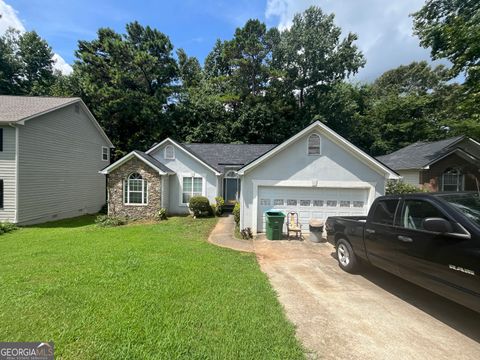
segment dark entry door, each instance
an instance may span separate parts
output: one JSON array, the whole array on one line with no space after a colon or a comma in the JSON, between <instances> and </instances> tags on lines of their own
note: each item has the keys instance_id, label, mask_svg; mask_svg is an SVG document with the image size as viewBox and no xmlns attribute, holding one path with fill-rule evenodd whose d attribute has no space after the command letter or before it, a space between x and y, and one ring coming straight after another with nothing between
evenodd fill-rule
<instances>
[{"instance_id":1,"label":"dark entry door","mask_svg":"<svg viewBox=\"0 0 480 360\"><path fill-rule=\"evenodd\" d=\"M238 202L239 184L239 179L235 178L225 178L224 181L224 195L225 203L228 204L234 204L237 200Z\"/></svg>"}]
</instances>

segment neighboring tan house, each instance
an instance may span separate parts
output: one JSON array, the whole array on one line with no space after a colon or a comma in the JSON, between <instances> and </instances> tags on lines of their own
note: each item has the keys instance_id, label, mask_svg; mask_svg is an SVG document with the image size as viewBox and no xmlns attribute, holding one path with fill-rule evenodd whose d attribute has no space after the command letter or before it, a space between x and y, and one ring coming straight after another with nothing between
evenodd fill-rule
<instances>
[{"instance_id":1,"label":"neighboring tan house","mask_svg":"<svg viewBox=\"0 0 480 360\"><path fill-rule=\"evenodd\" d=\"M239 202L241 206L240 228L250 227L255 233L265 231L264 212L270 209L278 209L298 212L303 228L308 231L308 220L312 218L326 219L329 215L362 215L367 213L369 206L377 196L384 194L386 180L399 178L398 174L362 151L320 122L315 122L280 145L238 144L182 144L167 138L146 152L133 151L101 171L108 176L109 215L130 216L140 218L152 217L161 208L165 208L171 214L187 213L189 199L195 195L204 195L214 204L216 195L224 197L227 203Z\"/></svg>"},{"instance_id":2,"label":"neighboring tan house","mask_svg":"<svg viewBox=\"0 0 480 360\"><path fill-rule=\"evenodd\" d=\"M110 163L110 149L113 145L81 99L71 98L12 96L0 96L0 221L9 221L21 224L32 224L97 212L105 204L106 186L104 177L97 172Z\"/></svg>"},{"instance_id":3,"label":"neighboring tan house","mask_svg":"<svg viewBox=\"0 0 480 360\"><path fill-rule=\"evenodd\" d=\"M418 142L410 145L390 154L376 158L394 170L402 176L405 183L411 184L417 186L423 186L434 191L448 191L479 190L480 172L480 143L466 136L460 136L435 142Z\"/></svg>"}]
</instances>

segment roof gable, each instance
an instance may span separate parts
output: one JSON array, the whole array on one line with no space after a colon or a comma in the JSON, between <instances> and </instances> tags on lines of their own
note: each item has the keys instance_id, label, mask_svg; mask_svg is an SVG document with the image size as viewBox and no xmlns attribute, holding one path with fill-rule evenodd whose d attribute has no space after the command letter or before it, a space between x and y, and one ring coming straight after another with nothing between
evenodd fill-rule
<instances>
[{"instance_id":1,"label":"roof gable","mask_svg":"<svg viewBox=\"0 0 480 360\"><path fill-rule=\"evenodd\" d=\"M66 107L75 103L78 103L87 116L89 118L110 147L114 147L110 140L91 112L82 100L77 97L71 97L67 98L59 97L24 96L0 95L0 123L11 124L18 124L23 125L25 122L59 109Z\"/></svg>"},{"instance_id":2,"label":"roof gable","mask_svg":"<svg viewBox=\"0 0 480 360\"><path fill-rule=\"evenodd\" d=\"M143 152L136 150L134 150L120 159L105 168L99 172L103 174L108 174L114 170L127 162L133 158L136 158L143 162L158 172L162 175L173 174L175 173L165 165L153 157Z\"/></svg>"},{"instance_id":3,"label":"roof gable","mask_svg":"<svg viewBox=\"0 0 480 360\"><path fill-rule=\"evenodd\" d=\"M378 157L378 160L395 170L414 170L423 168L441 158L451 151L451 148L466 138L463 135L451 138L434 142L417 142L409 145L390 154Z\"/></svg>"},{"instance_id":4,"label":"roof gable","mask_svg":"<svg viewBox=\"0 0 480 360\"><path fill-rule=\"evenodd\" d=\"M399 178L399 175L377 160L364 152L319 121L316 121L281 144L273 148L255 160L246 165L237 172L242 175L269 159L279 152L288 147L302 137L314 130L327 137L336 144L345 150L350 154L377 172L391 179L395 179Z\"/></svg>"}]
</instances>

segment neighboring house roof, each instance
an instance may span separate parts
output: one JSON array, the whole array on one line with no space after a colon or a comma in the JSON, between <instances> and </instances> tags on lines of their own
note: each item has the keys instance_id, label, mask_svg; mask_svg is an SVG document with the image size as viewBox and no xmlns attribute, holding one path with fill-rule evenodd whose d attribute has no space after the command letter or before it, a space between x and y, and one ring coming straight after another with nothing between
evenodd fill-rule
<instances>
[{"instance_id":1,"label":"neighboring house roof","mask_svg":"<svg viewBox=\"0 0 480 360\"><path fill-rule=\"evenodd\" d=\"M378 160L395 170L415 170L424 168L448 154L452 152L452 147L465 139L465 136L458 136L451 138L434 142L416 142L392 153L387 155L377 157Z\"/></svg>"},{"instance_id":2,"label":"neighboring house roof","mask_svg":"<svg viewBox=\"0 0 480 360\"><path fill-rule=\"evenodd\" d=\"M48 113L75 103L79 103L87 115L101 134L105 139L110 147L114 147L109 139L88 108L79 97L53 97L31 96L22 96L0 95L0 124L19 124L23 125L25 121L27 121Z\"/></svg>"},{"instance_id":3,"label":"neighboring house roof","mask_svg":"<svg viewBox=\"0 0 480 360\"><path fill-rule=\"evenodd\" d=\"M274 144L226 144L216 143L212 144L204 143L183 143L182 146L200 158L218 171L224 172L226 166L243 166L256 159L277 146Z\"/></svg>"},{"instance_id":4,"label":"neighboring house roof","mask_svg":"<svg viewBox=\"0 0 480 360\"><path fill-rule=\"evenodd\" d=\"M135 150L125 156L100 171L100 173L104 174L108 174L126 162L135 157L149 166L159 172L160 175L173 174L175 173L165 165L153 157L143 152Z\"/></svg>"},{"instance_id":5,"label":"neighboring house roof","mask_svg":"<svg viewBox=\"0 0 480 360\"><path fill-rule=\"evenodd\" d=\"M397 179L401 177L398 174L387 166L380 162L378 160L367 154L319 121L315 121L307 127L279 145L266 152L265 154L247 164L238 171L240 175L244 174L284 149L309 132L316 128L324 135L361 161L378 172L383 174L390 179Z\"/></svg>"}]
</instances>

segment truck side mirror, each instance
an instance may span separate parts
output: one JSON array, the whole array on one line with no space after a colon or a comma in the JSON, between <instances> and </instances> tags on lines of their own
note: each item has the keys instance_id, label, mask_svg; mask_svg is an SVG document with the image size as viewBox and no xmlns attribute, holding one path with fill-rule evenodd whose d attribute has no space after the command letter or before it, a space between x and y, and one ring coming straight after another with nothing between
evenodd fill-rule
<instances>
[{"instance_id":1,"label":"truck side mirror","mask_svg":"<svg viewBox=\"0 0 480 360\"><path fill-rule=\"evenodd\" d=\"M453 231L453 227L451 223L447 220L442 218L430 217L432 218L425 218L422 223L422 225L423 229L428 231L440 233L452 233Z\"/></svg>"}]
</instances>

